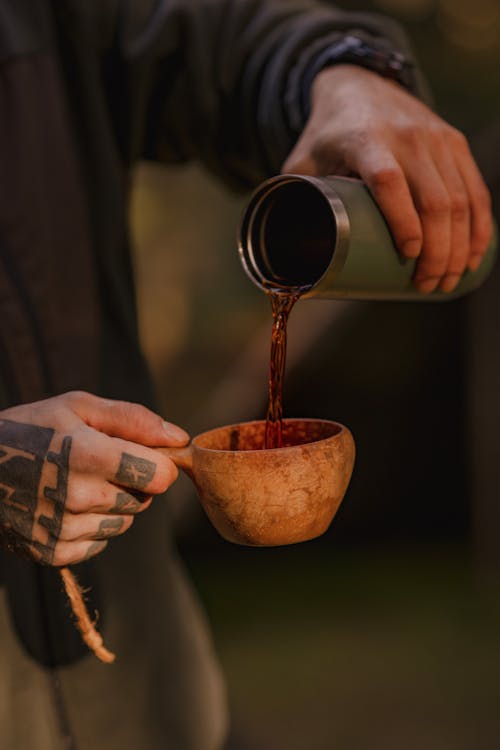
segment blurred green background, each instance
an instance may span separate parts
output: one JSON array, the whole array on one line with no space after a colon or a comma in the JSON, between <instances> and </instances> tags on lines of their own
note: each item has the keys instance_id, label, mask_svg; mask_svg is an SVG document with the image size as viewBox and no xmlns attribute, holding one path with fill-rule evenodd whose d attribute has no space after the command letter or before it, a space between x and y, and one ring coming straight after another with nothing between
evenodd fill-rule
<instances>
[{"instance_id":1,"label":"blurred green background","mask_svg":"<svg viewBox=\"0 0 500 750\"><path fill-rule=\"evenodd\" d=\"M496 270L485 286L468 299L439 305L304 301L292 312L284 406L286 415L333 418L348 424L356 437L358 456L352 484L331 529L322 539L296 547L262 550L238 548L220 540L200 511L190 483L182 477L169 495L181 552L205 606L226 676L233 719L229 750L493 750L500 748L500 544L500 463L498 429L500 418L500 276ZM194 433L224 423L265 416L270 320L269 302L245 277L236 254L236 230L245 197L234 197L196 166L169 168L144 163L137 171L132 206L142 336L166 417ZM341 7L386 13L403 22L433 90L437 111L466 133L498 206L500 187L500 3L496 0L376 0L338 3Z\"/></svg>"}]
</instances>

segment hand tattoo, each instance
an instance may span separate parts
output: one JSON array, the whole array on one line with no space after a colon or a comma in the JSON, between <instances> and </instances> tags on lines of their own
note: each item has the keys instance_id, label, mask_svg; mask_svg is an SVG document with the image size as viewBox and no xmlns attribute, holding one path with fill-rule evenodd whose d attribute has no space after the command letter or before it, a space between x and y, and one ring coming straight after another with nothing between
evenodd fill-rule
<instances>
[{"instance_id":1,"label":"hand tattoo","mask_svg":"<svg viewBox=\"0 0 500 750\"><path fill-rule=\"evenodd\" d=\"M28 557L37 557L41 563L51 564L60 530L67 496L69 461L72 439L68 435L64 438L59 454L49 450L55 431L50 428L15 422L10 420L0 420L0 543L9 550ZM35 538L35 532L43 469L46 462L54 464L57 468L57 479L56 488L44 487L43 496L52 501L54 510L52 516L40 515L38 522L48 531L46 541L42 543Z\"/></svg>"},{"instance_id":2,"label":"hand tattoo","mask_svg":"<svg viewBox=\"0 0 500 750\"><path fill-rule=\"evenodd\" d=\"M150 496L144 493L137 491L132 491L130 492L120 492L117 494L115 504L108 512L113 513L133 514L140 510L144 502L148 500Z\"/></svg>"},{"instance_id":3,"label":"hand tattoo","mask_svg":"<svg viewBox=\"0 0 500 750\"><path fill-rule=\"evenodd\" d=\"M57 477L57 484L55 488L44 487L44 496L54 502L52 518L41 514L38 519L38 523L47 529L49 533L48 541L43 545L35 541L34 545L41 554L41 561L50 564L53 558L55 545L60 534L67 494L69 467L69 458L72 442L72 437L66 436L63 441L60 453L49 452L47 455L47 461L56 465L58 470Z\"/></svg>"},{"instance_id":4,"label":"hand tattoo","mask_svg":"<svg viewBox=\"0 0 500 750\"><path fill-rule=\"evenodd\" d=\"M122 453L119 467L115 479L117 483L133 487L142 491L148 485L153 478L156 470L156 464L146 459L140 458L127 453Z\"/></svg>"},{"instance_id":5,"label":"hand tattoo","mask_svg":"<svg viewBox=\"0 0 500 750\"><path fill-rule=\"evenodd\" d=\"M80 560L76 560L75 564L84 562L88 560L96 555L105 549L108 543L107 541L93 541L89 546L84 556Z\"/></svg>"},{"instance_id":6,"label":"hand tattoo","mask_svg":"<svg viewBox=\"0 0 500 750\"><path fill-rule=\"evenodd\" d=\"M94 539L105 539L111 536L117 535L123 526L125 520L121 518L117 518L115 519L106 519L102 520L95 535Z\"/></svg>"}]
</instances>

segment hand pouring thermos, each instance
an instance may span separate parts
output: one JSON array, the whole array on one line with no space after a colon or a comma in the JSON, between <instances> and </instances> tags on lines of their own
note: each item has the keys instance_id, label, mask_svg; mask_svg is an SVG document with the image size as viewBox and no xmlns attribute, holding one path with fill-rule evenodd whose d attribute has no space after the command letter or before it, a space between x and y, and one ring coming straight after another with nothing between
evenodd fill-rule
<instances>
[{"instance_id":1,"label":"hand pouring thermos","mask_svg":"<svg viewBox=\"0 0 500 750\"><path fill-rule=\"evenodd\" d=\"M239 231L239 252L242 263L251 280L264 290L285 291L300 288L304 297L312 297L387 300L448 300L464 295L481 285L492 269L496 254L496 233L480 266L475 272L466 271L456 289L451 294L437 290L431 294L423 294L411 283L416 261L402 258L397 249L384 218L365 185L358 179L335 177L318 178L298 175L281 175L263 182L252 195L243 215Z\"/></svg>"}]
</instances>

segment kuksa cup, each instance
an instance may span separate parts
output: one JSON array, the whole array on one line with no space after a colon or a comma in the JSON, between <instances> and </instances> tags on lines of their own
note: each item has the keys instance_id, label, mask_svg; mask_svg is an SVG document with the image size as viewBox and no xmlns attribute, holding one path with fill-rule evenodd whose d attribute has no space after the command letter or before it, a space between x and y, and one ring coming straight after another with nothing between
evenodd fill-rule
<instances>
[{"instance_id":1,"label":"kuksa cup","mask_svg":"<svg viewBox=\"0 0 500 750\"><path fill-rule=\"evenodd\" d=\"M283 448L263 449L266 421L256 421L220 427L198 435L185 448L158 448L162 453L168 456L193 480L203 508L214 526L226 540L243 545L262 546L284 545L313 539L326 531L333 519L348 487L354 464L355 450L353 437L345 426L332 421L311 419L285 419L283 423Z\"/></svg>"}]
</instances>

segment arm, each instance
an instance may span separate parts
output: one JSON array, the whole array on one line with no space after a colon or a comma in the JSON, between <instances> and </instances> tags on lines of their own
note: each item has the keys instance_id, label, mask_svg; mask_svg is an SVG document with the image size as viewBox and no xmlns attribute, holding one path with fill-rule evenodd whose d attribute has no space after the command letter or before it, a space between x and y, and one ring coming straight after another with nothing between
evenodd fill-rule
<instances>
[{"instance_id":1,"label":"arm","mask_svg":"<svg viewBox=\"0 0 500 750\"><path fill-rule=\"evenodd\" d=\"M43 401L16 407L0 412L0 545L9 551L47 565L61 566L85 560L99 553L107 546L109 538L125 532L132 525L135 515L150 506L153 495L164 492L178 476L174 463L147 446L185 445L189 437L179 428L163 422L161 418L139 405L102 399L86 393L74 392Z\"/></svg>"},{"instance_id":2,"label":"arm","mask_svg":"<svg viewBox=\"0 0 500 750\"><path fill-rule=\"evenodd\" d=\"M336 64L317 73L311 89L309 113L296 106L303 97L308 70L322 52L351 33L389 52L403 52L410 63L413 57L399 26L377 15L350 13L304 0L273 2L269 0L163 0L152 14L141 3L128 3L129 10L119 23L122 54L134 73L147 106L130 106L130 111L143 114L136 141L146 156L173 161L196 158L234 184L249 186L280 170L322 175L330 173L360 175L381 207L401 254L418 259L414 282L422 292L454 290L464 269L477 269L491 238L492 224L489 195L462 134L439 118L416 95L425 99L426 91L417 71L406 89L360 65Z\"/></svg>"},{"instance_id":3,"label":"arm","mask_svg":"<svg viewBox=\"0 0 500 750\"><path fill-rule=\"evenodd\" d=\"M111 78L108 98L118 106L121 116L116 118L120 141L125 142L130 160L142 156L174 162L195 158L234 185L246 188L279 171L306 120L297 122L290 110L301 94L301 73L313 56L346 34L354 32L389 49L402 49L412 57L399 26L375 14L351 13L311 0L136 0L127 3L121 0L94 1L87 6L96 36L104 51L110 47L118 75ZM424 90L416 76L415 87L422 95Z\"/></svg>"},{"instance_id":4,"label":"arm","mask_svg":"<svg viewBox=\"0 0 500 750\"><path fill-rule=\"evenodd\" d=\"M469 149L466 138L398 84L361 67L340 65L323 70L314 80L311 99L311 115L299 140L283 166L283 171L317 175L329 173L360 176L367 185L385 216L400 252L407 258L418 258L413 282L421 292L428 293L438 288L448 293L455 289L465 269L477 270L493 234L490 196Z\"/></svg>"}]
</instances>

